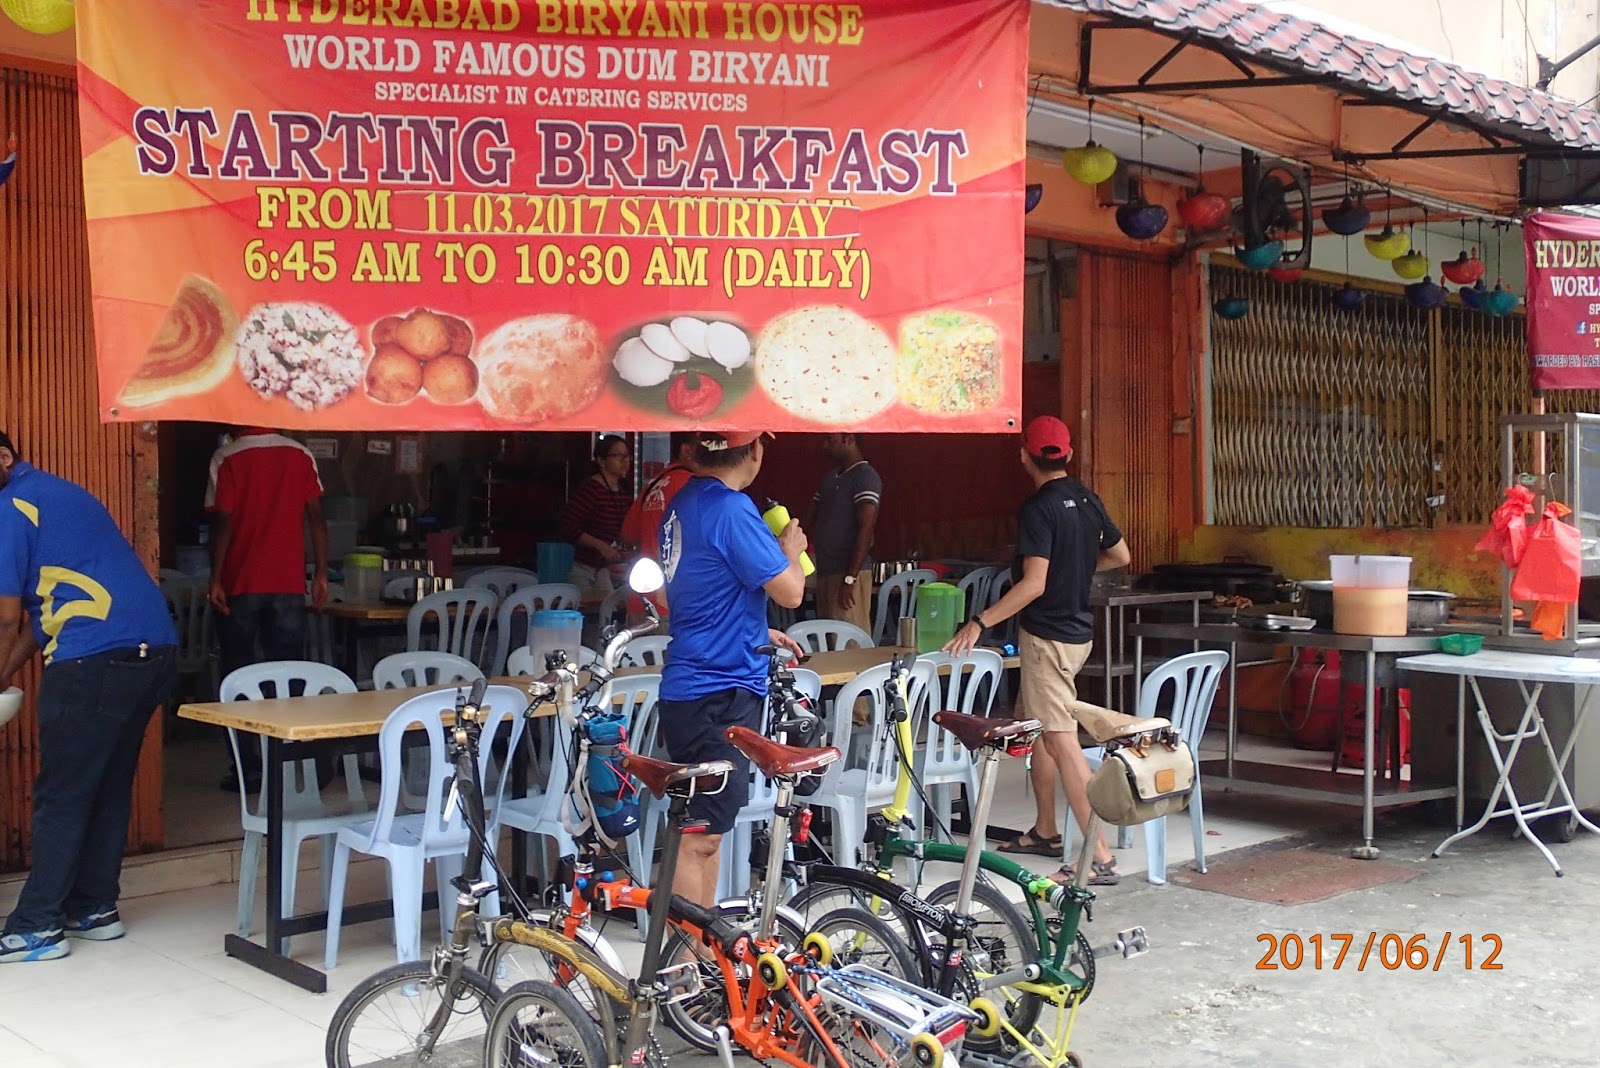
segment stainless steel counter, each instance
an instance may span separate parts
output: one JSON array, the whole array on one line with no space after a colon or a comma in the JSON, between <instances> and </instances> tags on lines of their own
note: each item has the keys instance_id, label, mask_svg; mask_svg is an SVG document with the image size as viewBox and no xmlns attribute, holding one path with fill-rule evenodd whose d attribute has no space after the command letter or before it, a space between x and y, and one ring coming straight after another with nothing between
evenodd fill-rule
<instances>
[{"instance_id":1,"label":"stainless steel counter","mask_svg":"<svg viewBox=\"0 0 1600 1068\"><path fill-rule=\"evenodd\" d=\"M1394 757L1381 780L1376 771L1377 694L1382 688L1387 711L1398 717L1395 663L1400 656L1435 651L1438 635L1431 632L1398 637L1372 637L1335 634L1324 630L1266 632L1230 624L1144 624L1135 626L1135 702L1143 677L1143 640L1147 638L1193 642L1196 649L1203 645L1225 648L1229 652L1226 757L1199 762L1206 784L1233 791L1310 799L1362 807L1362 846L1351 851L1359 859L1376 859L1380 851L1372 845L1376 808L1454 797L1459 793L1455 784L1411 782L1400 778L1397 736L1393 741ZM1237 736L1237 669L1285 661L1281 658L1238 663L1237 652L1241 646L1258 646L1265 642L1280 647L1329 649L1358 656L1365 699L1364 767L1360 778L1342 773L1236 760Z\"/></svg>"}]
</instances>

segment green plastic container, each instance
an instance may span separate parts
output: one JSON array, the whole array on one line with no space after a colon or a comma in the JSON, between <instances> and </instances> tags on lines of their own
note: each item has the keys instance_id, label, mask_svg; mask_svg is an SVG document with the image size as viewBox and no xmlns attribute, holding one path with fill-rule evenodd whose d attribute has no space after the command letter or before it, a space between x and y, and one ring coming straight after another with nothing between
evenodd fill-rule
<instances>
[{"instance_id":1,"label":"green plastic container","mask_svg":"<svg viewBox=\"0 0 1600 1068\"><path fill-rule=\"evenodd\" d=\"M964 598L960 589L954 585L938 582L927 582L918 587L916 614L918 652L927 652L939 650L952 639L963 622Z\"/></svg>"},{"instance_id":2,"label":"green plastic container","mask_svg":"<svg viewBox=\"0 0 1600 1068\"><path fill-rule=\"evenodd\" d=\"M1484 636L1475 634L1455 633L1441 636L1438 640L1439 647L1443 652L1464 657L1481 651L1485 641Z\"/></svg>"}]
</instances>

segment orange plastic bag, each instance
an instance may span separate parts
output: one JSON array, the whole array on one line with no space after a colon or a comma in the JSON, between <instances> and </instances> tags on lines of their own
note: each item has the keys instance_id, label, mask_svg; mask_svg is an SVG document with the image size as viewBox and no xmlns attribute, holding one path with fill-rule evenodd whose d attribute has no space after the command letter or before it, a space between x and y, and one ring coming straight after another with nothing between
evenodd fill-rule
<instances>
[{"instance_id":1,"label":"orange plastic bag","mask_svg":"<svg viewBox=\"0 0 1600 1068\"><path fill-rule=\"evenodd\" d=\"M1571 604L1578 601L1581 578L1581 533L1576 526L1562 520L1572 511L1560 502L1551 502L1544 510L1542 520L1531 535L1511 585L1511 595L1514 600Z\"/></svg>"},{"instance_id":2,"label":"orange plastic bag","mask_svg":"<svg viewBox=\"0 0 1600 1068\"><path fill-rule=\"evenodd\" d=\"M1475 551L1495 553L1509 570L1517 568L1527 547L1528 535L1526 520L1533 498L1532 490L1520 485L1512 485L1505 490L1505 500L1492 515L1490 528L1475 547Z\"/></svg>"}]
</instances>

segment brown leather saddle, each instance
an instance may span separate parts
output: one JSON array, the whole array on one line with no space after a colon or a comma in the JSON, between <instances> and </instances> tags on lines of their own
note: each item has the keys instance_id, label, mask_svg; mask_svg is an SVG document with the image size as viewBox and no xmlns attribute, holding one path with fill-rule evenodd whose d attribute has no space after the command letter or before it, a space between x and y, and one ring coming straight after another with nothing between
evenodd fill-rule
<instances>
[{"instance_id":1,"label":"brown leather saddle","mask_svg":"<svg viewBox=\"0 0 1600 1068\"><path fill-rule=\"evenodd\" d=\"M772 740L746 727L735 726L727 729L724 737L747 757L769 779L793 779L820 771L840 758L842 752L833 746L815 747L801 747L786 745Z\"/></svg>"},{"instance_id":2,"label":"brown leather saddle","mask_svg":"<svg viewBox=\"0 0 1600 1068\"><path fill-rule=\"evenodd\" d=\"M734 768L731 762L723 760L708 761L691 764L681 764L658 760L633 753L627 753L622 760L622 768L635 777L658 799L666 796L691 797L697 794L714 794L722 790Z\"/></svg>"},{"instance_id":3,"label":"brown leather saddle","mask_svg":"<svg viewBox=\"0 0 1600 1068\"><path fill-rule=\"evenodd\" d=\"M1037 719L1011 720L963 714L951 711L940 711L933 716L934 722L954 735L961 744L969 750L975 751L988 747L1004 747L1015 739L1036 734L1041 727Z\"/></svg>"}]
</instances>

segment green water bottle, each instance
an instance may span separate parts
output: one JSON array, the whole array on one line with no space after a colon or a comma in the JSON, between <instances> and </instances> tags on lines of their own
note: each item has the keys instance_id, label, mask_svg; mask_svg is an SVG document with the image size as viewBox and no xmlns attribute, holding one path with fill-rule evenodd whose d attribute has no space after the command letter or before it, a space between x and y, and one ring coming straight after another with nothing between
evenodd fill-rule
<instances>
[{"instance_id":1,"label":"green water bottle","mask_svg":"<svg viewBox=\"0 0 1600 1068\"><path fill-rule=\"evenodd\" d=\"M768 499L762 518L775 535L780 535L792 520L788 509L774 500ZM802 552L800 559L803 575L810 576L815 572L815 566L808 553Z\"/></svg>"}]
</instances>

